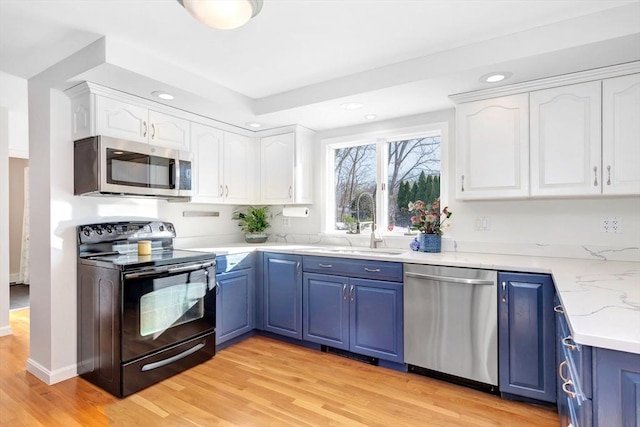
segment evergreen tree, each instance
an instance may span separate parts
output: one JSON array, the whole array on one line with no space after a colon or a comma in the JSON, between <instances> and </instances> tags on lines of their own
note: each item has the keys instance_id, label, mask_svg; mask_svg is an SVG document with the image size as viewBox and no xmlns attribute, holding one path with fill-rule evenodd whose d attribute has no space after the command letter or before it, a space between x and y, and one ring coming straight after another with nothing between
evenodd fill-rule
<instances>
[{"instance_id":1,"label":"evergreen tree","mask_svg":"<svg viewBox=\"0 0 640 427\"><path fill-rule=\"evenodd\" d=\"M428 202L428 192L429 188L426 175L424 171L422 171L419 176L417 184L417 197L418 199L423 201Z\"/></svg>"}]
</instances>

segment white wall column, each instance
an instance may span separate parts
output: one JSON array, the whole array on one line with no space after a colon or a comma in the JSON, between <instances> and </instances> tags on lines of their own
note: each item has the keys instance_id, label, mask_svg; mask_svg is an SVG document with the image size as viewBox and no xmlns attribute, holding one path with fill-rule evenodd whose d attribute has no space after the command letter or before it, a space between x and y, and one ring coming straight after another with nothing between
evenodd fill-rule
<instances>
[{"instance_id":1,"label":"white wall column","mask_svg":"<svg viewBox=\"0 0 640 427\"><path fill-rule=\"evenodd\" d=\"M9 177L8 144L8 112L6 108L0 107L0 336L13 334L9 321L10 295L9 286L9 187L8 183Z\"/></svg>"}]
</instances>

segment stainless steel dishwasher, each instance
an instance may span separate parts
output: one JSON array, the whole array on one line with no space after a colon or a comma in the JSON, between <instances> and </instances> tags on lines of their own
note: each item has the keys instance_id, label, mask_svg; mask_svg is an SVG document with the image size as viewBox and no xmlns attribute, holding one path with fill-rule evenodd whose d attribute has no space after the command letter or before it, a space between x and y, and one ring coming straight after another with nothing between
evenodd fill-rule
<instances>
[{"instance_id":1,"label":"stainless steel dishwasher","mask_svg":"<svg viewBox=\"0 0 640 427\"><path fill-rule=\"evenodd\" d=\"M413 264L404 264L404 343L405 361L409 366L409 371L447 379L496 393L498 384L497 271Z\"/></svg>"}]
</instances>

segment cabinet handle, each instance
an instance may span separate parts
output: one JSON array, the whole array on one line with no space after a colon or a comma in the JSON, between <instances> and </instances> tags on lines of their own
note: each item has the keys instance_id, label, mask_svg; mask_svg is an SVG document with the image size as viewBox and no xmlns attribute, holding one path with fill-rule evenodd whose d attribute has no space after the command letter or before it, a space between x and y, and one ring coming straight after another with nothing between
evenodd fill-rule
<instances>
[{"instance_id":1,"label":"cabinet handle","mask_svg":"<svg viewBox=\"0 0 640 427\"><path fill-rule=\"evenodd\" d=\"M554 312L562 314L564 314L564 311L561 305L556 305L558 306L554 306Z\"/></svg>"},{"instance_id":2,"label":"cabinet handle","mask_svg":"<svg viewBox=\"0 0 640 427\"><path fill-rule=\"evenodd\" d=\"M301 270L301 264L302 263L298 262L296 264L297 275L300 276Z\"/></svg>"},{"instance_id":3,"label":"cabinet handle","mask_svg":"<svg viewBox=\"0 0 640 427\"><path fill-rule=\"evenodd\" d=\"M215 295L219 295L219 290L221 286L220 285L218 281L216 281L215 284Z\"/></svg>"},{"instance_id":4,"label":"cabinet handle","mask_svg":"<svg viewBox=\"0 0 640 427\"><path fill-rule=\"evenodd\" d=\"M228 197L229 193L229 189L227 185L225 185L225 197Z\"/></svg>"},{"instance_id":5,"label":"cabinet handle","mask_svg":"<svg viewBox=\"0 0 640 427\"><path fill-rule=\"evenodd\" d=\"M223 187L224 186L220 185L220 190L219 195L221 198L224 194Z\"/></svg>"},{"instance_id":6,"label":"cabinet handle","mask_svg":"<svg viewBox=\"0 0 640 427\"><path fill-rule=\"evenodd\" d=\"M342 292L343 300L347 301L347 291L346 293L347 285L345 284L343 284Z\"/></svg>"},{"instance_id":7,"label":"cabinet handle","mask_svg":"<svg viewBox=\"0 0 640 427\"><path fill-rule=\"evenodd\" d=\"M558 367L558 374L560 378L561 378L563 382L569 381L569 379L563 375L563 369L564 367L568 367L568 363L567 360L565 360L559 364Z\"/></svg>"},{"instance_id":8,"label":"cabinet handle","mask_svg":"<svg viewBox=\"0 0 640 427\"><path fill-rule=\"evenodd\" d=\"M322 263L318 264L320 266L318 267L325 268L332 268L332 264L320 264Z\"/></svg>"},{"instance_id":9,"label":"cabinet handle","mask_svg":"<svg viewBox=\"0 0 640 427\"><path fill-rule=\"evenodd\" d=\"M506 282L503 281L501 285L502 289L502 295L501 300L503 303L507 303L506 288Z\"/></svg>"},{"instance_id":10,"label":"cabinet handle","mask_svg":"<svg viewBox=\"0 0 640 427\"><path fill-rule=\"evenodd\" d=\"M611 166L609 165L607 165L607 176L608 174L607 181L607 185L610 186L611 184Z\"/></svg>"},{"instance_id":11,"label":"cabinet handle","mask_svg":"<svg viewBox=\"0 0 640 427\"><path fill-rule=\"evenodd\" d=\"M577 394L575 392L568 389L571 386L573 386L573 382L570 380L566 380L562 385L562 390L569 396L573 399L575 399Z\"/></svg>"},{"instance_id":12,"label":"cabinet handle","mask_svg":"<svg viewBox=\"0 0 640 427\"><path fill-rule=\"evenodd\" d=\"M597 173L598 167L596 166L593 167L594 175L594 183L593 185L597 187L598 185Z\"/></svg>"},{"instance_id":13,"label":"cabinet handle","mask_svg":"<svg viewBox=\"0 0 640 427\"><path fill-rule=\"evenodd\" d=\"M290 186L288 191L289 197L290 198L292 198L293 194L293 191L292 186Z\"/></svg>"},{"instance_id":14,"label":"cabinet handle","mask_svg":"<svg viewBox=\"0 0 640 427\"><path fill-rule=\"evenodd\" d=\"M464 175L462 175L461 178L461 191L463 192L465 191L464 186Z\"/></svg>"},{"instance_id":15,"label":"cabinet handle","mask_svg":"<svg viewBox=\"0 0 640 427\"><path fill-rule=\"evenodd\" d=\"M572 351L576 350L578 348L573 340L573 338L570 334L569 336L563 338L562 341L563 346L567 348Z\"/></svg>"},{"instance_id":16,"label":"cabinet handle","mask_svg":"<svg viewBox=\"0 0 640 427\"><path fill-rule=\"evenodd\" d=\"M354 285L352 285L351 284L349 293L350 297L350 301L353 302L355 297L354 294Z\"/></svg>"},{"instance_id":17,"label":"cabinet handle","mask_svg":"<svg viewBox=\"0 0 640 427\"><path fill-rule=\"evenodd\" d=\"M152 122L151 127L152 132L151 134L151 138L154 139L155 135L155 126Z\"/></svg>"},{"instance_id":18,"label":"cabinet handle","mask_svg":"<svg viewBox=\"0 0 640 427\"><path fill-rule=\"evenodd\" d=\"M146 137L147 135L147 125L146 121L143 121L143 129L144 127L143 133L143 137Z\"/></svg>"},{"instance_id":19,"label":"cabinet handle","mask_svg":"<svg viewBox=\"0 0 640 427\"><path fill-rule=\"evenodd\" d=\"M377 273L381 271L378 267L378 269L370 269L365 267L364 270L366 272L368 272Z\"/></svg>"}]
</instances>

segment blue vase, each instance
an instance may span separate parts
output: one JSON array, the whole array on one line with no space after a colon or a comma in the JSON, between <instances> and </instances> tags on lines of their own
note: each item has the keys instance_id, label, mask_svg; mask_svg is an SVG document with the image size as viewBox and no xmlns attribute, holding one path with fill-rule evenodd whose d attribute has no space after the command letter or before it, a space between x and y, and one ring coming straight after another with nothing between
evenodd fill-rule
<instances>
[{"instance_id":1,"label":"blue vase","mask_svg":"<svg viewBox=\"0 0 640 427\"><path fill-rule=\"evenodd\" d=\"M419 236L419 244L420 242L419 250L422 252L437 253L441 252L441 235L437 234L431 234L421 233Z\"/></svg>"}]
</instances>

